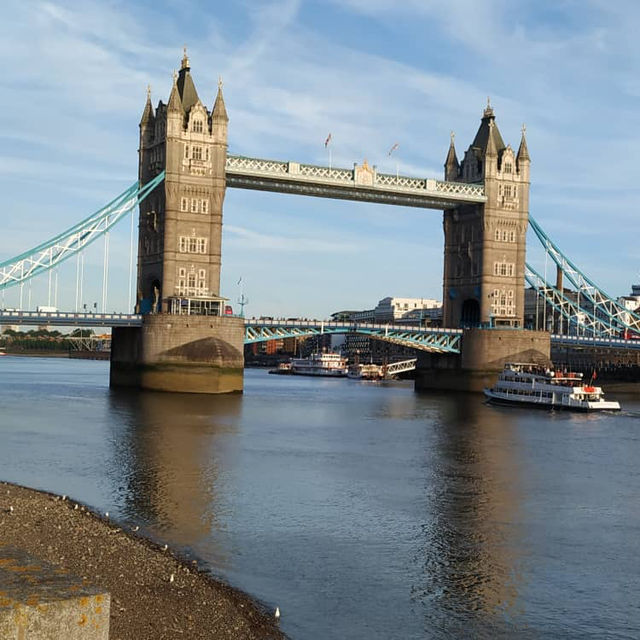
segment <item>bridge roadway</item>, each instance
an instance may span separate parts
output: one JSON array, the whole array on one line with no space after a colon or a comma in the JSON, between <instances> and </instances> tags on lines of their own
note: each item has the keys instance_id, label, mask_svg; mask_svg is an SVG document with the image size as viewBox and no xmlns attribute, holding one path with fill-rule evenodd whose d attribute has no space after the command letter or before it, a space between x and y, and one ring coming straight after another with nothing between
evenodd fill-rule
<instances>
[{"instance_id":1,"label":"bridge roadway","mask_svg":"<svg viewBox=\"0 0 640 640\"><path fill-rule=\"evenodd\" d=\"M341 334L353 332L426 351L458 353L463 330L384 324L377 324L294 319L288 320L273 318L252 318L245 320L245 343L250 343L292 337L306 337L325 334ZM113 313L109 314L70 312L45 312L10 310L0 310L0 325L37 326L94 327L134 327L142 325L142 316L138 314ZM550 339L554 345L587 348L614 348L634 350L640 350L640 340L627 340L619 338L575 336L552 334Z\"/></svg>"}]
</instances>

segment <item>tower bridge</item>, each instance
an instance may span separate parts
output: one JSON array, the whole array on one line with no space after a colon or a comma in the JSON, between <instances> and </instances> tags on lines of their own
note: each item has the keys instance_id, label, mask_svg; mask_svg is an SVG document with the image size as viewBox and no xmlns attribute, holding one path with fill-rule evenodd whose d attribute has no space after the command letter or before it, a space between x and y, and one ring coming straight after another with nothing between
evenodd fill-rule
<instances>
[{"instance_id":1,"label":"tower bridge","mask_svg":"<svg viewBox=\"0 0 640 640\"><path fill-rule=\"evenodd\" d=\"M210 111L197 93L186 51L166 102L153 107L149 91L140 123L139 168L138 182L96 213L34 249L0 264L0 290L12 286L22 287L29 279L52 270L61 262L77 255L138 206L137 289L134 314L78 314L80 275L76 278L76 314L48 314L48 324L106 323L114 327L110 383L171 391L216 393L242 390L243 343L278 336L357 330L379 338L417 346L423 353L418 363L417 387L478 388L508 359L549 360L551 335L523 329L525 279L577 335L565 344L585 344L590 340L617 341L620 331L640 333L640 316L622 307L598 287L563 254L529 215L530 160L524 126L517 151L503 141L491 104L485 108L475 137L459 161L452 135L444 166L444 180L379 173L365 161L348 169L227 154L228 118L221 83ZM358 325L330 326L321 321L298 325L258 323L224 315L220 283L222 222L224 198L228 187L443 210L444 237L443 330ZM558 268L557 287L550 285L525 262L526 235L529 224ZM577 300L566 298L561 273L577 288ZM22 314L21 321L40 320L41 315ZM636 341L625 341L624 347L635 348ZM106 285L101 310L106 311Z\"/></svg>"}]
</instances>

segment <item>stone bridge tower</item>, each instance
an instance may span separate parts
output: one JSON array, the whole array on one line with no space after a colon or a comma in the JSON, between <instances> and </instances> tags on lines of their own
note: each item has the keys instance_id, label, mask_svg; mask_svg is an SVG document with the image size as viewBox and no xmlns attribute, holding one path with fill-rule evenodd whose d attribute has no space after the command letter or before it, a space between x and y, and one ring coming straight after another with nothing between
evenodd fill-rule
<instances>
[{"instance_id":1,"label":"stone bridge tower","mask_svg":"<svg viewBox=\"0 0 640 640\"><path fill-rule=\"evenodd\" d=\"M484 184L487 202L479 205L464 205L445 211L443 220L445 241L443 293L443 325L449 327L497 326L512 327L523 327L524 311L524 266L529 204L530 162L523 126L521 142L517 154L503 140L496 124L493 109L489 103L484 111L480 126L474 140L459 163L455 151L453 135L445 164L445 180Z\"/></svg>"},{"instance_id":2,"label":"stone bridge tower","mask_svg":"<svg viewBox=\"0 0 640 640\"><path fill-rule=\"evenodd\" d=\"M137 311L143 314L143 327L115 327L112 336L110 382L111 386L131 386L161 391L211 394L241 392L243 387L243 356L244 318L224 314L225 299L220 296L222 210L226 186L227 116L220 82L216 99L210 112L200 99L190 74L190 63L185 51L179 74L175 74L168 104L159 103L155 112L148 94L140 125L139 178L143 184L165 170L165 180L140 204Z\"/></svg>"},{"instance_id":3,"label":"stone bridge tower","mask_svg":"<svg viewBox=\"0 0 640 640\"><path fill-rule=\"evenodd\" d=\"M166 105L160 101L155 112L148 96L140 124L139 177L143 184L165 169L165 181L140 206L138 268L138 310L143 313L169 312L175 313L186 307L219 314L221 310L220 286L222 211L225 189L225 169L227 149L227 116L220 81L216 98L211 113L200 100L190 73L190 63L185 50L179 74L175 75L169 99Z\"/></svg>"}]
</instances>

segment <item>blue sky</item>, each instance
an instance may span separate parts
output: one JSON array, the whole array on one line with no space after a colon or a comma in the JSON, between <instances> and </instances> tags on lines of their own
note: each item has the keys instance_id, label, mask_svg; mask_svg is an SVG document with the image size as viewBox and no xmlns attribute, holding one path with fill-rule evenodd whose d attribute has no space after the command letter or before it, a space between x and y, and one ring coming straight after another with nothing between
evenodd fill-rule
<instances>
[{"instance_id":1,"label":"blue sky","mask_svg":"<svg viewBox=\"0 0 640 640\"><path fill-rule=\"evenodd\" d=\"M138 125L149 83L154 102L168 99L173 69L178 66L186 43L199 96L212 108L218 76L222 75L229 122L229 153L312 163L327 163L324 140L331 131L333 165L349 167L365 158L383 171L440 178L452 129L460 157L473 138L489 95L504 139L516 148L524 121L532 160L531 213L571 258L612 295L626 294L639 279L638 222L640 155L640 3L630 0L403 0L290 0L221 2L177 0L39 1L5 0L0 31L2 117L0 121L0 259L6 259L58 233L100 207L137 178ZM309 198L228 189L224 212L222 294L236 301L242 276L248 314L323 317L340 308L369 308L386 295L442 298L442 214L436 211ZM112 234L108 308L122 310L127 308L129 226L125 223ZM85 303L100 299L102 253L100 247L87 253ZM75 272L72 265L60 275L59 307L72 308L75 296ZM32 306L46 303L46 279L32 286ZM531 237L527 259L541 266L542 255ZM15 306L16 293L5 293L5 306ZM395 142L400 146L389 159L387 152Z\"/></svg>"}]
</instances>

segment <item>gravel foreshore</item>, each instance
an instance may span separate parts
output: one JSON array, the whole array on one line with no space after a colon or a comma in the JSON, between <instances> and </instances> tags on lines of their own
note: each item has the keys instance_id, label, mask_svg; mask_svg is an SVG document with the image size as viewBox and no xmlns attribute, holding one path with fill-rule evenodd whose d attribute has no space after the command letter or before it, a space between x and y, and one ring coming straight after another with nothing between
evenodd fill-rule
<instances>
[{"instance_id":1,"label":"gravel foreshore","mask_svg":"<svg viewBox=\"0 0 640 640\"><path fill-rule=\"evenodd\" d=\"M171 551L120 527L71 499L0 482L0 544L15 546L40 559L60 567L111 594L110 640L194 640L218 638L249 639L284 638L271 612L265 612L245 594L213 579L188 560L181 559Z\"/></svg>"}]
</instances>

